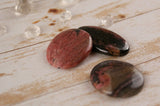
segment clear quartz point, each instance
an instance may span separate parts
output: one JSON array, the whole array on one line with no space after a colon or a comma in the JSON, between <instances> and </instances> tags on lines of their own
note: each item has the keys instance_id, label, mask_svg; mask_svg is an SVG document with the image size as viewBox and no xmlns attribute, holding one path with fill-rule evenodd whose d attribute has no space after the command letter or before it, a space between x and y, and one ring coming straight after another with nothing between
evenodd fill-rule
<instances>
[{"instance_id":1,"label":"clear quartz point","mask_svg":"<svg viewBox=\"0 0 160 106\"><path fill-rule=\"evenodd\" d=\"M60 19L61 22L65 22L71 20L72 16L72 15L71 11L67 10L61 14Z\"/></svg>"},{"instance_id":2,"label":"clear quartz point","mask_svg":"<svg viewBox=\"0 0 160 106\"><path fill-rule=\"evenodd\" d=\"M100 21L100 23L101 21L100 26L104 27L108 27L112 26L115 22L115 20L112 15L107 15L107 16L101 19Z\"/></svg>"},{"instance_id":3,"label":"clear quartz point","mask_svg":"<svg viewBox=\"0 0 160 106\"><path fill-rule=\"evenodd\" d=\"M40 27L36 25L32 25L26 28L24 33L26 38L28 38L26 39L34 38L40 35Z\"/></svg>"},{"instance_id":4,"label":"clear quartz point","mask_svg":"<svg viewBox=\"0 0 160 106\"><path fill-rule=\"evenodd\" d=\"M7 27L3 25L0 25L0 35L4 35L7 31Z\"/></svg>"},{"instance_id":5,"label":"clear quartz point","mask_svg":"<svg viewBox=\"0 0 160 106\"><path fill-rule=\"evenodd\" d=\"M28 1L30 0L16 0L15 11L16 11L15 14L17 15L28 14L31 10L31 2Z\"/></svg>"},{"instance_id":6,"label":"clear quartz point","mask_svg":"<svg viewBox=\"0 0 160 106\"><path fill-rule=\"evenodd\" d=\"M79 2L81 0L60 0L60 5L62 6L66 6L73 5Z\"/></svg>"}]
</instances>

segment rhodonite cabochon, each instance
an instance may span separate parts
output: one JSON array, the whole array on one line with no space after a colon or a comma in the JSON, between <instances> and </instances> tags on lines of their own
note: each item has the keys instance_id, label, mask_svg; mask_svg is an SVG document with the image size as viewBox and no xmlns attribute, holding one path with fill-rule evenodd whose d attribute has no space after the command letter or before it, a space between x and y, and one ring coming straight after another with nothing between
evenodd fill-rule
<instances>
[{"instance_id":1,"label":"rhodonite cabochon","mask_svg":"<svg viewBox=\"0 0 160 106\"><path fill-rule=\"evenodd\" d=\"M129 45L124 38L123 38L119 35L111 31L100 27L94 26L81 26L83 27L78 28L86 31L91 35L93 42L93 46L95 50L101 53L110 55L115 56L122 56L126 55L129 51L130 48Z\"/></svg>"},{"instance_id":2,"label":"rhodonite cabochon","mask_svg":"<svg viewBox=\"0 0 160 106\"><path fill-rule=\"evenodd\" d=\"M98 90L103 93L113 97L123 97L121 98L129 97L133 96L139 93L141 90L144 84L144 80L143 76L139 70L132 65L132 64L124 62L113 60L109 60L100 63L94 67L91 73L90 77L92 85Z\"/></svg>"},{"instance_id":3,"label":"rhodonite cabochon","mask_svg":"<svg viewBox=\"0 0 160 106\"><path fill-rule=\"evenodd\" d=\"M86 31L79 29L71 29L64 31L57 35L51 42L48 47L47 52L47 59L50 64L55 67L58 68L66 69L71 68L76 66L81 62L90 54L92 47L92 40L90 36Z\"/></svg>"}]
</instances>

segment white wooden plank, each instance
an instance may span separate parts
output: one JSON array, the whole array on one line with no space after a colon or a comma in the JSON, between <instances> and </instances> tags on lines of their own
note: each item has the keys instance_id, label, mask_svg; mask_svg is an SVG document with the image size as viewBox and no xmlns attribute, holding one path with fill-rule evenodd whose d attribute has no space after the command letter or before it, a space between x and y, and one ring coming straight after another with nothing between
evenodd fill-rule
<instances>
[{"instance_id":1,"label":"white wooden plank","mask_svg":"<svg viewBox=\"0 0 160 106\"><path fill-rule=\"evenodd\" d=\"M160 81L159 77L160 67L160 58L156 58L158 59L145 63L141 64L137 66L136 67L143 72L145 79L145 83L144 87L141 92L137 95L133 97L124 99L114 98L109 97L106 95L101 93L96 90L95 89L90 82L90 81L73 87L64 89L60 91L49 94L39 98L36 98L32 100L16 105L17 106L48 106L52 105L57 106L129 106L159 106L160 104L160 99L159 101L160 95Z\"/></svg>"},{"instance_id":2,"label":"white wooden plank","mask_svg":"<svg viewBox=\"0 0 160 106\"><path fill-rule=\"evenodd\" d=\"M8 28L9 32L1 37L0 40L0 53L5 53L6 51L10 51L16 49L22 48L31 45L35 44L39 42L45 41L53 38L53 36L49 36L53 33L58 33L57 29L59 29L63 27L61 26L49 26L49 24L52 21L48 22L40 21L37 25L41 26L42 32L41 36L35 39L32 39L28 40L24 38L24 31L27 26L31 25L34 21L38 20L47 15L52 20L53 20L59 16L59 13L58 15L48 14L47 12L49 8L53 8L57 6L53 0L45 0L43 1L37 2L33 5L36 5L32 13L26 16L18 17L14 15L14 10L15 9L11 8L0 10L1 17L0 18L0 23L4 24L9 27ZM159 8L160 8L160 1L158 0L148 0L146 3L146 0L95 0L82 0L80 3L70 8L66 8L71 11L72 11L73 15L73 20L68 23L67 27L74 28L84 25L96 25L100 24L98 19L108 14L114 14L118 19L131 17L140 14Z\"/></svg>"},{"instance_id":3,"label":"white wooden plank","mask_svg":"<svg viewBox=\"0 0 160 106\"><path fill-rule=\"evenodd\" d=\"M3 87L0 87L0 105L9 105L14 104L43 95L48 93L57 91L83 82L89 80L89 74L92 68L97 64L102 61L112 59L116 59L126 61L131 63L135 65L149 60L160 56L159 52L160 52L159 46L160 44L159 40L160 36L159 28L160 24L159 20L160 14L160 10L159 10L146 14L130 19L117 23L110 28L115 31L121 35L130 43L131 47L131 51L127 56L121 57L111 57L99 54L92 54L82 63L78 66L72 69L68 70L59 70L52 67L47 63L46 58L46 49L49 43L47 42L39 44L29 47L18 50L0 55L0 71L1 75L0 80L0 85Z\"/></svg>"},{"instance_id":4,"label":"white wooden plank","mask_svg":"<svg viewBox=\"0 0 160 106\"><path fill-rule=\"evenodd\" d=\"M0 3L0 10L5 8L13 6L14 5L13 1L14 2L13 0L1 0Z\"/></svg>"}]
</instances>

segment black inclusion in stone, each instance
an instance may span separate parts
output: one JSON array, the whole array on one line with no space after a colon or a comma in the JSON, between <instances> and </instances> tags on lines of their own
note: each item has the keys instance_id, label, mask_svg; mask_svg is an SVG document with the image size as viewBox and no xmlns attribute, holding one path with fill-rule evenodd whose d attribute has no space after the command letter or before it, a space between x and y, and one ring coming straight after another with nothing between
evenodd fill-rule
<instances>
[{"instance_id":1,"label":"black inclusion in stone","mask_svg":"<svg viewBox=\"0 0 160 106\"><path fill-rule=\"evenodd\" d=\"M77 33L77 37L79 35L80 29L72 29Z\"/></svg>"},{"instance_id":2,"label":"black inclusion in stone","mask_svg":"<svg viewBox=\"0 0 160 106\"><path fill-rule=\"evenodd\" d=\"M78 29L80 29L84 30L90 34L92 38L93 42L93 46L95 50L101 53L110 55L115 56L122 56L126 55L129 51L129 45L124 38L123 38L119 35L111 31L100 27L94 26L83 26Z\"/></svg>"}]
</instances>

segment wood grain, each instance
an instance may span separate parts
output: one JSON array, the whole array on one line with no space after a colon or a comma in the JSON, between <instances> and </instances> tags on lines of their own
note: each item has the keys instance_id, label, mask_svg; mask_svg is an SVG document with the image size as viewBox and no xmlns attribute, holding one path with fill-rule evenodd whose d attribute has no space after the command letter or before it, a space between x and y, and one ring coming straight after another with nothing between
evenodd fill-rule
<instances>
[{"instance_id":1,"label":"wood grain","mask_svg":"<svg viewBox=\"0 0 160 106\"><path fill-rule=\"evenodd\" d=\"M121 57L111 57L100 54L93 53L83 62L77 67L69 70L62 70L56 69L51 66L47 63L46 56L46 49L49 43L49 41L17 50L0 55L0 66L1 68L0 73L9 74L13 74L9 76L0 76L0 83L2 87L0 87L0 105L4 106L5 105L11 105L19 103L24 101L28 101L33 99L50 93L57 92L78 84L81 90L81 86L80 84L89 80L89 74L92 68L97 64L105 60L113 59L125 61L129 62L135 65L148 61L152 59L160 56L159 51L160 53L159 44L160 46L159 37L160 33L159 31L160 25L159 21L160 13L160 9L152 12L139 16L117 23L109 28L118 33L126 39L130 43L131 47L131 51L127 56ZM66 94L72 97L74 95L67 94L70 91L66 91ZM88 91L95 92L94 89ZM83 95L85 92L79 92ZM79 98L75 100L82 101ZM85 82L84 87L87 86ZM90 103L89 101L85 103ZM75 96L79 94L75 94ZM58 97L61 98L63 97Z\"/></svg>"},{"instance_id":2,"label":"wood grain","mask_svg":"<svg viewBox=\"0 0 160 106\"><path fill-rule=\"evenodd\" d=\"M49 35L60 33L58 32L61 31L62 27L67 27L65 26L58 25L50 26L49 23L53 20L54 20L59 17L59 13L58 15L49 14L47 13L50 8L56 7L56 6L52 0L46 0L44 1L36 2L34 5L36 8L33 9L32 13L26 16L24 16L18 17L14 15L14 11L13 7L0 10L1 17L0 18L0 22L8 26L9 32L5 35L1 37L0 42L1 49L0 50L0 54L4 53L19 49L30 46L31 45L36 44L39 42L43 42L49 40L53 38L54 37ZM99 1L95 0L84 0L75 6L70 7L72 8L66 8L73 12L73 20L67 23L68 28L75 28L84 25L97 25L101 22L98 19L109 14L113 14L117 20L125 19L131 17L138 15L160 8L160 1L158 0L150 0L146 2L145 0L108 0L110 1L103 0ZM24 34L23 34L26 27L30 25L37 20L42 20L42 21L36 24L41 27L43 36L40 36L35 39L29 39L24 38ZM48 16L50 21L45 22L47 21L41 19L47 15ZM87 6L80 6L82 5L86 5ZM7 40L8 42L5 41Z\"/></svg>"},{"instance_id":3,"label":"wood grain","mask_svg":"<svg viewBox=\"0 0 160 106\"><path fill-rule=\"evenodd\" d=\"M160 84L159 76L160 53L160 8L160 1L158 0L136 0L82 0L78 5L65 8L73 12L73 19L63 26L57 24L52 26L48 24L55 22L60 14L55 15L47 13L49 9L54 7L57 8L54 0L40 0L33 4L36 8L27 16L16 17L14 14L13 7L14 2L9 0L0 0L0 23L7 25L9 31L6 35L0 36L0 106L11 105L24 105L26 106L31 105L35 106L40 105L68 105L84 105L82 106L99 105L122 105L126 106L127 105L140 106L141 104L151 106L159 106L160 104L159 100L160 94L159 90ZM109 14L112 14L119 21L109 28L109 29L119 34L127 40L131 46L131 51L127 56L121 57L112 57L99 54L93 53L83 62L78 66L69 70L62 70L56 69L49 65L46 59L46 49L52 38L61 31L70 28L75 28L84 25L99 25L99 19ZM144 90L138 95L132 98L126 99L113 99L99 93L92 87L89 81L89 75L92 68L97 64L105 60L108 60L113 59L129 62L137 66L144 74L146 80ZM41 20L33 24L35 24L41 27L42 31L41 35L35 39L25 39L23 33L25 28L38 20Z\"/></svg>"},{"instance_id":4,"label":"wood grain","mask_svg":"<svg viewBox=\"0 0 160 106\"><path fill-rule=\"evenodd\" d=\"M30 105L34 106L45 105L51 105L51 104L56 106L60 105L61 106L92 106L90 105L97 106L105 106L103 105L110 106L129 106L127 105L134 106L142 106L143 103L143 106L159 106L160 100L159 102L160 94L160 90L159 92L160 86L159 72L160 70L160 58L158 58L156 59L146 63L143 63L135 66L144 74L145 80L145 84L143 90L137 95L133 97L126 99L117 99L109 97L95 90L96 89L92 86L90 81L85 82L81 84L68 88L63 89L63 90L52 93L49 94L39 98L36 98L30 101L25 102L21 104L16 105L18 106L26 106Z\"/></svg>"}]
</instances>

